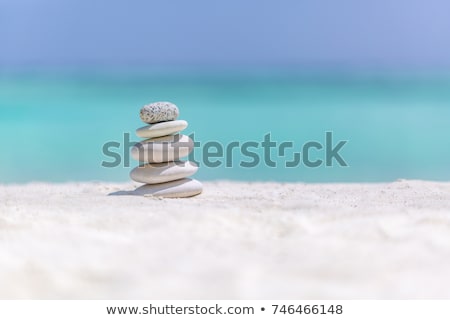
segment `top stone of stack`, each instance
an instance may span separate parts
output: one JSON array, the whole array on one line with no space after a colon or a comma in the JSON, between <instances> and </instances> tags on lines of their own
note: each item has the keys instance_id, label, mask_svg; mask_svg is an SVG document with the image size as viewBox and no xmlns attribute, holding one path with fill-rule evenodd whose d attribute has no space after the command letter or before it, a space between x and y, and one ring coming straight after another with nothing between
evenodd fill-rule
<instances>
[{"instance_id":1,"label":"top stone of stack","mask_svg":"<svg viewBox=\"0 0 450 320\"><path fill-rule=\"evenodd\" d=\"M179 111L176 105L170 102L155 102L150 104L143 106L140 111L140 117L143 122L150 124L161 122L170 121L176 120L179 114Z\"/></svg>"}]
</instances>

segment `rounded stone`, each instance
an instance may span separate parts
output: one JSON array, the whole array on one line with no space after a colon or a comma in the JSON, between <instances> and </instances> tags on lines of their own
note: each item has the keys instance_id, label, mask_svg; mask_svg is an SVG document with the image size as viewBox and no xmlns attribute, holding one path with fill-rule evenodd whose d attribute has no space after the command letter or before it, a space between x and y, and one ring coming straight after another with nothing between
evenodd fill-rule
<instances>
[{"instance_id":1,"label":"rounded stone","mask_svg":"<svg viewBox=\"0 0 450 320\"><path fill-rule=\"evenodd\" d=\"M142 107L140 111L140 117L143 122L150 124L166 121L176 120L179 114L179 111L176 105L170 102L156 102L148 104Z\"/></svg>"},{"instance_id":2,"label":"rounded stone","mask_svg":"<svg viewBox=\"0 0 450 320\"><path fill-rule=\"evenodd\" d=\"M167 182L177 180L188 177L196 173L199 167L193 162L187 161L174 161L176 162L163 163L159 163L147 164L143 166L139 166L133 169L130 174L131 179L137 182L149 184L155 184Z\"/></svg>"},{"instance_id":3,"label":"rounded stone","mask_svg":"<svg viewBox=\"0 0 450 320\"><path fill-rule=\"evenodd\" d=\"M165 136L173 134L181 131L187 128L188 124L186 120L173 120L175 121L170 121L157 123L150 125L142 127L136 130L136 135L139 137L149 139L147 138L152 138Z\"/></svg>"},{"instance_id":4,"label":"rounded stone","mask_svg":"<svg viewBox=\"0 0 450 320\"><path fill-rule=\"evenodd\" d=\"M158 163L174 161L187 156L193 151L194 143L191 138L185 135L177 134L173 135L156 138L145 140L134 145L131 149L131 157L136 160L147 163Z\"/></svg>"},{"instance_id":5,"label":"rounded stone","mask_svg":"<svg viewBox=\"0 0 450 320\"><path fill-rule=\"evenodd\" d=\"M184 178L183 179L157 184L147 184L140 187L134 190L133 194L137 195L146 196L160 197L171 198L178 198L191 197L197 195L201 193L203 189L202 183L194 179Z\"/></svg>"}]
</instances>

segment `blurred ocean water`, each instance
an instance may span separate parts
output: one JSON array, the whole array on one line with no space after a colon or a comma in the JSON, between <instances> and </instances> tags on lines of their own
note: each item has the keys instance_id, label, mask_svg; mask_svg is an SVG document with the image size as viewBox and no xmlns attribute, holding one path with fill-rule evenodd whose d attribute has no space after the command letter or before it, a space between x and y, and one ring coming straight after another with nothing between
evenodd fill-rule
<instances>
[{"instance_id":1,"label":"blurred ocean water","mask_svg":"<svg viewBox=\"0 0 450 320\"><path fill-rule=\"evenodd\" d=\"M127 181L130 167L103 168L100 163L113 160L102 153L102 146L109 141L123 142L123 133L130 133L133 141L139 141L133 131L144 124L139 120L139 109L144 104L159 100L172 101L180 107L180 118L190 122L185 134L193 134L202 147L207 141L217 141L225 146L231 142L262 141L268 132L276 142L292 141L294 147L282 159L274 149L271 158L276 161L278 167L272 168L261 163L252 169L239 167L240 160L250 160L237 150L233 150L233 166L227 169L224 163L216 168L209 168L202 163L202 149L196 148L195 157L201 167L196 177L201 180L221 179L267 181L342 182L389 181L401 178L439 180L450 180L450 77L326 76L291 76L225 75L221 76L201 75L160 76L140 74L86 74L73 75L5 74L0 76L0 134L2 138L2 154L0 158L0 183L14 183L33 181L77 181L88 180ZM324 143L326 131L332 131L334 142L349 140L340 153L349 166L341 167L336 163L331 167L308 168L301 164L294 168L285 168L284 161L292 158L291 153L300 150L303 144L309 141ZM310 152L312 160L324 158L323 150ZM132 160L132 167L138 164Z\"/></svg>"}]
</instances>

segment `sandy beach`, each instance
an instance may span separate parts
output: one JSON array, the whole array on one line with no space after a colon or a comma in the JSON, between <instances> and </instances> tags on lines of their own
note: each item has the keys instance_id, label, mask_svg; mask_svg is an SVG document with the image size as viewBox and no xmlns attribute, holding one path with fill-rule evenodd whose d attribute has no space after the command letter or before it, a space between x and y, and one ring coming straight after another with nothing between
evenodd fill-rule
<instances>
[{"instance_id":1,"label":"sandy beach","mask_svg":"<svg viewBox=\"0 0 450 320\"><path fill-rule=\"evenodd\" d=\"M139 184L86 183L6 185L0 186L0 298L83 299L343 299L381 298L392 299L427 298L450 298L450 183L400 180L392 183L374 184L285 184L276 183L205 182L203 195L187 199L161 199L122 195Z\"/></svg>"}]
</instances>

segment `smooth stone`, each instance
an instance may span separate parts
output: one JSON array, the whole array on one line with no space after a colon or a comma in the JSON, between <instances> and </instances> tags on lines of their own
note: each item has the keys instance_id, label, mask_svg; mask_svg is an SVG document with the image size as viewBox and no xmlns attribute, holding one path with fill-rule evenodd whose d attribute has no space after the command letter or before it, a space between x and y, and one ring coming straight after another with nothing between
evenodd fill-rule
<instances>
[{"instance_id":1,"label":"smooth stone","mask_svg":"<svg viewBox=\"0 0 450 320\"><path fill-rule=\"evenodd\" d=\"M158 197L173 198L178 198L191 197L199 194L202 192L203 188L202 184L198 181L194 179L185 178L179 180L157 184L147 184L140 187L135 190L133 194L137 195Z\"/></svg>"},{"instance_id":2,"label":"smooth stone","mask_svg":"<svg viewBox=\"0 0 450 320\"><path fill-rule=\"evenodd\" d=\"M145 140L134 145L131 149L131 155L134 160L147 163L158 163L174 161L189 155L193 151L194 143L191 138L185 135L177 134L173 135L156 138Z\"/></svg>"},{"instance_id":3,"label":"smooth stone","mask_svg":"<svg viewBox=\"0 0 450 320\"><path fill-rule=\"evenodd\" d=\"M199 167L193 162L187 161L174 161L176 162L163 163L159 163L147 164L143 166L139 166L133 169L130 174L131 179L138 182L149 184L155 184L167 182L177 180L188 177L196 173Z\"/></svg>"},{"instance_id":4,"label":"smooth stone","mask_svg":"<svg viewBox=\"0 0 450 320\"><path fill-rule=\"evenodd\" d=\"M157 123L150 125L142 127L136 130L136 136L143 138L152 138L165 136L173 134L186 129L188 125L187 121L183 120L176 120L174 121L170 121Z\"/></svg>"},{"instance_id":5,"label":"smooth stone","mask_svg":"<svg viewBox=\"0 0 450 320\"><path fill-rule=\"evenodd\" d=\"M179 111L176 105L170 102L155 102L150 104L143 106L140 111L140 117L142 121L146 123L151 124L159 122L176 120L179 114Z\"/></svg>"}]
</instances>

